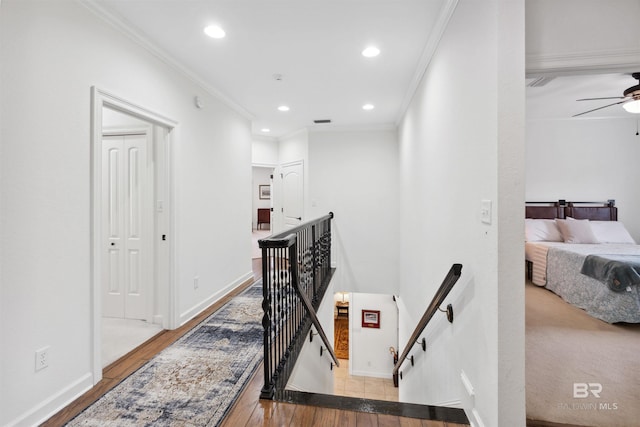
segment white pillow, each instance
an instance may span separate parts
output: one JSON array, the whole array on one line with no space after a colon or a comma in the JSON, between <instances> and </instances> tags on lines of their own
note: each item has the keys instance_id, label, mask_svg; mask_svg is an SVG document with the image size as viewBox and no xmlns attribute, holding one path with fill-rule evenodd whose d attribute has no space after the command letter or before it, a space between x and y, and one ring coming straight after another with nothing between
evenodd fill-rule
<instances>
[{"instance_id":1,"label":"white pillow","mask_svg":"<svg viewBox=\"0 0 640 427\"><path fill-rule=\"evenodd\" d=\"M562 242L563 240L562 236L558 227L553 219L537 219L525 218L525 240L529 242L541 241Z\"/></svg>"},{"instance_id":2,"label":"white pillow","mask_svg":"<svg viewBox=\"0 0 640 427\"><path fill-rule=\"evenodd\" d=\"M559 229L565 243L580 243L584 244L591 243L600 243L593 233L589 220L567 220L555 219Z\"/></svg>"},{"instance_id":3,"label":"white pillow","mask_svg":"<svg viewBox=\"0 0 640 427\"><path fill-rule=\"evenodd\" d=\"M601 243L620 243L637 244L625 227L623 223L616 221L591 221L591 228L597 240Z\"/></svg>"}]
</instances>

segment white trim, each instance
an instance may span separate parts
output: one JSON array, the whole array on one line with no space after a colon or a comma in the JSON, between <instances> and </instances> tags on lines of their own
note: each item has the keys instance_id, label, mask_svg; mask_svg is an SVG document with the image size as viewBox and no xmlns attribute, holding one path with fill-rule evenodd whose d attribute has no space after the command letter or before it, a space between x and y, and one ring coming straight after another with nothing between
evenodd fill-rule
<instances>
[{"instance_id":1,"label":"white trim","mask_svg":"<svg viewBox=\"0 0 640 427\"><path fill-rule=\"evenodd\" d=\"M103 127L103 133L102 131L103 136L124 136L141 135L145 135L151 132L150 126L146 128L126 127Z\"/></svg>"},{"instance_id":2,"label":"white trim","mask_svg":"<svg viewBox=\"0 0 640 427\"><path fill-rule=\"evenodd\" d=\"M475 418L475 424L472 420L472 418L468 417L473 427L484 427L485 425L480 416L478 411L475 407L474 409L472 409L473 418Z\"/></svg>"},{"instance_id":3,"label":"white trim","mask_svg":"<svg viewBox=\"0 0 640 427\"><path fill-rule=\"evenodd\" d=\"M212 295L192 307L186 311L180 314L179 325L181 326L188 322L207 308L237 288L253 278L253 272L251 271L246 273Z\"/></svg>"},{"instance_id":4,"label":"white trim","mask_svg":"<svg viewBox=\"0 0 640 427\"><path fill-rule=\"evenodd\" d=\"M357 370L353 370L350 374L350 375L355 376L363 376L375 378L390 379L394 378L392 377L394 376L390 373L388 374L375 371Z\"/></svg>"},{"instance_id":5,"label":"white trim","mask_svg":"<svg viewBox=\"0 0 640 427\"><path fill-rule=\"evenodd\" d=\"M87 373L52 396L48 398L35 407L6 424L7 427L12 426L39 425L64 408L71 402L79 397L93 387L92 378L91 373Z\"/></svg>"},{"instance_id":6,"label":"white trim","mask_svg":"<svg viewBox=\"0 0 640 427\"><path fill-rule=\"evenodd\" d=\"M406 91L395 122L398 126L404 116L429 65L436 51L441 39L444 34L450 20L453 15L459 0L446 0L445 4L442 8L439 16L432 30L422 53L411 82Z\"/></svg>"},{"instance_id":7,"label":"white trim","mask_svg":"<svg viewBox=\"0 0 640 427\"><path fill-rule=\"evenodd\" d=\"M168 266L168 299L167 306L159 308L159 314L168 318L169 328L174 327L175 311L176 304L175 300L175 260L173 232L174 208L172 203L174 192L174 183L172 178L171 131L177 126L177 122L93 86L91 90L91 142L90 150L92 162L91 167L91 187L92 191L91 202L91 305L90 309L91 335L91 370L93 374L93 385L97 384L102 379L101 340L101 275L102 263L101 250L103 246L101 229L102 221L101 207L102 193L101 185L102 151L102 112L104 107L108 107L167 129L166 144L167 167L163 171L168 183L165 205L169 223L168 238L169 249L166 262ZM156 274L158 261L155 261L154 274ZM153 236L153 241L157 242L158 236Z\"/></svg>"},{"instance_id":8,"label":"white trim","mask_svg":"<svg viewBox=\"0 0 640 427\"><path fill-rule=\"evenodd\" d=\"M464 409L462 405L462 402L458 399L453 399L451 400L445 401L441 401L430 404L430 405L435 406L440 406L444 407L455 408Z\"/></svg>"},{"instance_id":9,"label":"white trim","mask_svg":"<svg viewBox=\"0 0 640 427\"><path fill-rule=\"evenodd\" d=\"M340 132L355 132L378 131L396 131L398 126L394 123L379 123L381 124L359 125L318 125L310 126L306 128L309 133Z\"/></svg>"},{"instance_id":10,"label":"white trim","mask_svg":"<svg viewBox=\"0 0 640 427\"><path fill-rule=\"evenodd\" d=\"M590 74L608 72L626 72L635 71L640 65L640 50L636 49L613 49L615 50L595 51L577 53L555 54L551 55L529 54L526 58L526 75L528 76Z\"/></svg>"},{"instance_id":11,"label":"white trim","mask_svg":"<svg viewBox=\"0 0 640 427\"><path fill-rule=\"evenodd\" d=\"M171 129L176 127L179 123L165 116L145 108L115 95L103 89L92 86L92 96L99 98L102 102L102 106L106 106L124 113L130 115L134 116L148 122L152 122Z\"/></svg>"},{"instance_id":12,"label":"white trim","mask_svg":"<svg viewBox=\"0 0 640 427\"><path fill-rule=\"evenodd\" d=\"M205 82L205 80L193 72L182 65L169 54L133 28L133 26L123 18L107 11L94 0L75 0L80 4L84 6L102 20L126 36L131 40L151 53L165 63L178 71L191 81L203 88L206 92L213 96L250 121L256 118L239 104L217 89Z\"/></svg>"},{"instance_id":13,"label":"white trim","mask_svg":"<svg viewBox=\"0 0 640 427\"><path fill-rule=\"evenodd\" d=\"M278 165L278 164L260 163L252 163L252 167L268 168L272 168L275 169Z\"/></svg>"}]
</instances>

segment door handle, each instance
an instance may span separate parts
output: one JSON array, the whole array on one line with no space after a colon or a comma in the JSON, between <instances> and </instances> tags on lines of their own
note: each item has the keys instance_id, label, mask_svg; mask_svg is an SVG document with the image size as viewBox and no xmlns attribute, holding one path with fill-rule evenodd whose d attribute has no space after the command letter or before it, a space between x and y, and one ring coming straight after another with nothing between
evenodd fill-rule
<instances>
[{"instance_id":1,"label":"door handle","mask_svg":"<svg viewBox=\"0 0 640 427\"><path fill-rule=\"evenodd\" d=\"M110 243L111 246L115 246L115 243L113 242Z\"/></svg>"},{"instance_id":2,"label":"door handle","mask_svg":"<svg viewBox=\"0 0 640 427\"><path fill-rule=\"evenodd\" d=\"M302 217L297 217L297 218L300 222L302 219Z\"/></svg>"}]
</instances>

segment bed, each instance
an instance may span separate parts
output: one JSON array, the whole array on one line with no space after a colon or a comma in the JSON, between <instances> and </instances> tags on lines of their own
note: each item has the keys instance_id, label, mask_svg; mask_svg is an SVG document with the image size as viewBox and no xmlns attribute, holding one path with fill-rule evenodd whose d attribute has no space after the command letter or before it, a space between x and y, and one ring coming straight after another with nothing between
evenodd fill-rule
<instances>
[{"instance_id":1,"label":"bed","mask_svg":"<svg viewBox=\"0 0 640 427\"><path fill-rule=\"evenodd\" d=\"M525 208L525 252L528 278L536 285L543 286L560 296L567 302L586 311L590 315L609 323L625 322L630 323L640 323L640 247L630 235L622 223L617 221L617 208L613 199L603 203L593 202L571 202L561 200L553 202L527 202Z\"/></svg>"}]
</instances>

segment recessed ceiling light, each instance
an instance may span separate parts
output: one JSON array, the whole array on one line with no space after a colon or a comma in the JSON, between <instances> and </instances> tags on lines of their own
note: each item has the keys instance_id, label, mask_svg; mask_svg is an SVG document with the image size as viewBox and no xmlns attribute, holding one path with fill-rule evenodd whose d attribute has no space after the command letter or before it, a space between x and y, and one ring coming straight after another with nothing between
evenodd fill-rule
<instances>
[{"instance_id":1,"label":"recessed ceiling light","mask_svg":"<svg viewBox=\"0 0 640 427\"><path fill-rule=\"evenodd\" d=\"M270 132L270 129L268 128L263 128L262 127L261 132L268 133Z\"/></svg>"},{"instance_id":2,"label":"recessed ceiling light","mask_svg":"<svg viewBox=\"0 0 640 427\"><path fill-rule=\"evenodd\" d=\"M212 38L218 39L223 38L227 35L226 34L225 31L220 27L215 25L210 25L204 28L204 30L205 34Z\"/></svg>"},{"instance_id":3,"label":"recessed ceiling light","mask_svg":"<svg viewBox=\"0 0 640 427\"><path fill-rule=\"evenodd\" d=\"M371 110L372 110L376 107L372 104L366 104L362 106L363 109L368 111Z\"/></svg>"},{"instance_id":4,"label":"recessed ceiling light","mask_svg":"<svg viewBox=\"0 0 640 427\"><path fill-rule=\"evenodd\" d=\"M278 107L278 110L284 112L289 111L290 109L289 107L285 105L282 105Z\"/></svg>"},{"instance_id":5,"label":"recessed ceiling light","mask_svg":"<svg viewBox=\"0 0 640 427\"><path fill-rule=\"evenodd\" d=\"M373 46L369 46L362 51L362 55L366 57L375 57L379 55L380 54L380 50L377 47Z\"/></svg>"}]
</instances>

